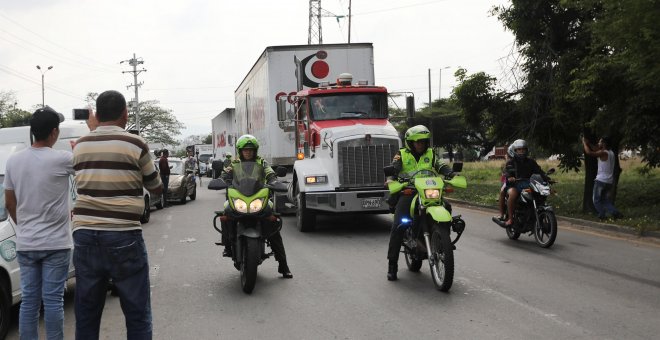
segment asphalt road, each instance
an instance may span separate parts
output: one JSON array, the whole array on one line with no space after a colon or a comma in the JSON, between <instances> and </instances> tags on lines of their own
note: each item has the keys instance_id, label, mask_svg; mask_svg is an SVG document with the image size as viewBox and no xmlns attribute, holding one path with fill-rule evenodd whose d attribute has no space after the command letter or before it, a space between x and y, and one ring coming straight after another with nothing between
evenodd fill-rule
<instances>
[{"instance_id":1,"label":"asphalt road","mask_svg":"<svg viewBox=\"0 0 660 340\"><path fill-rule=\"evenodd\" d=\"M402 256L398 282L386 281L386 255L391 215L319 216L316 233L301 233L296 230L293 217L285 217L283 235L293 279L282 279L276 271L277 263L271 258L261 265L255 291L249 296L240 290L239 274L229 259L220 257L221 248L213 244L220 237L211 227L212 211L221 206L225 193L199 189L196 201L153 212L150 221L144 228L151 268L154 339L389 339L412 338L519 339L656 339L660 333L660 244L589 232L561 225L555 246L544 250L535 245L533 237L523 236L517 242L507 239L505 232L490 221L491 212L455 207L455 213L463 214L468 226L455 251L456 268L454 285L449 293L435 291L426 261L420 273L407 272ZM124 321L118 298L108 295L101 330L101 339L125 339ZM72 280L66 298L65 338L72 339L74 335L73 295L75 284ZM8 339L17 339L18 328L15 320Z\"/></svg>"}]
</instances>

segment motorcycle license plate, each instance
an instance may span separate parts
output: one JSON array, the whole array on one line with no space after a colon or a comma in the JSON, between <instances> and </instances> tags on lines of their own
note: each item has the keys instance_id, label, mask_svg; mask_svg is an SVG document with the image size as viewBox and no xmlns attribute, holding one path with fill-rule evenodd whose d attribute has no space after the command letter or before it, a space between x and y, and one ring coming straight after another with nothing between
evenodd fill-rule
<instances>
[{"instance_id":1,"label":"motorcycle license plate","mask_svg":"<svg viewBox=\"0 0 660 340\"><path fill-rule=\"evenodd\" d=\"M362 208L367 209L369 209L380 208L381 204L381 199L379 198L367 198L362 200Z\"/></svg>"}]
</instances>

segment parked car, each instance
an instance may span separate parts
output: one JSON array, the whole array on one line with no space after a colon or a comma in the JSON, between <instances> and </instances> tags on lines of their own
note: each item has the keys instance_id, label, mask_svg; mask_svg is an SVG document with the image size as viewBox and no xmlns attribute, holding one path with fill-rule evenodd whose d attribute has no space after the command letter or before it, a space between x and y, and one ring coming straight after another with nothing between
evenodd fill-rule
<instances>
[{"instance_id":1,"label":"parked car","mask_svg":"<svg viewBox=\"0 0 660 340\"><path fill-rule=\"evenodd\" d=\"M190 169L186 170L184 166L184 161L176 159L168 159L170 167L170 174L167 198L168 201L178 201L185 205L186 201L186 197L190 197L191 201L196 199L196 188L194 171Z\"/></svg>"},{"instance_id":2,"label":"parked car","mask_svg":"<svg viewBox=\"0 0 660 340\"><path fill-rule=\"evenodd\" d=\"M143 188L143 195L145 203L145 208L141 217L140 222L144 224L148 223L150 219L151 208L155 208L159 210L164 208L164 199L162 194L152 194L147 190Z\"/></svg>"}]
</instances>

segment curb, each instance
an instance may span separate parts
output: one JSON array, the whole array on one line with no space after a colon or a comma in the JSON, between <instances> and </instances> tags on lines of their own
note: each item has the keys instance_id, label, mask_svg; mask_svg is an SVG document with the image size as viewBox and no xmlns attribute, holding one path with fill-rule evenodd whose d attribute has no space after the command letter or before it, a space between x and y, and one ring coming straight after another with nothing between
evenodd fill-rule
<instances>
[{"instance_id":1,"label":"curb","mask_svg":"<svg viewBox=\"0 0 660 340\"><path fill-rule=\"evenodd\" d=\"M561 221L567 222L572 224L591 228L604 230L642 237L651 237L660 239L660 231L647 231L641 232L636 229L624 226L581 219L556 215L557 219ZM498 210L496 207L478 204L451 198L444 198L448 201L453 204L479 209L484 209L496 211Z\"/></svg>"}]
</instances>

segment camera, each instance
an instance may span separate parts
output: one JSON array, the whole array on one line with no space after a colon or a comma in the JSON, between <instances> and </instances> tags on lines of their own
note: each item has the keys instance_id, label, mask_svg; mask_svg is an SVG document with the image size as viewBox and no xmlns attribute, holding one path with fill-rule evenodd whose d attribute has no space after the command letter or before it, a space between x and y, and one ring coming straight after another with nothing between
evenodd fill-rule
<instances>
[{"instance_id":1,"label":"camera","mask_svg":"<svg viewBox=\"0 0 660 340\"><path fill-rule=\"evenodd\" d=\"M89 109L87 108L83 108L85 109L73 109L73 119L76 120L87 120L89 117Z\"/></svg>"}]
</instances>

